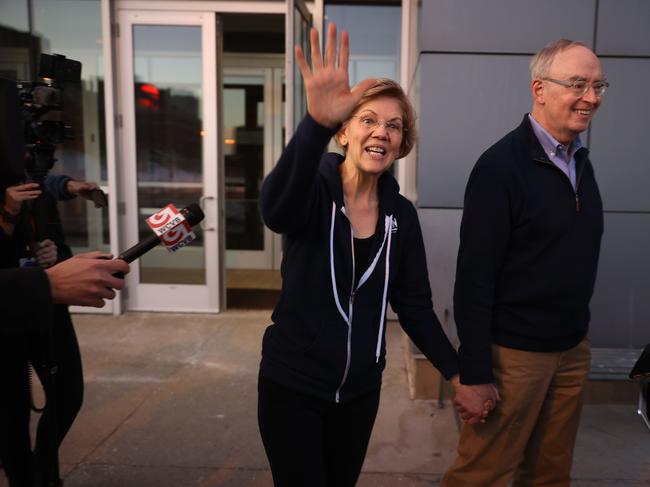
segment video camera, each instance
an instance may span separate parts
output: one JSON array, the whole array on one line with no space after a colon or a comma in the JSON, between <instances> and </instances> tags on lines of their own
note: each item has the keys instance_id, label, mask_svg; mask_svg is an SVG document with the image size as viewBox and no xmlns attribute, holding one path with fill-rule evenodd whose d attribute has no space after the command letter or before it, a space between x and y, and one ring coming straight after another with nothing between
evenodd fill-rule
<instances>
[{"instance_id":1,"label":"video camera","mask_svg":"<svg viewBox=\"0 0 650 487\"><path fill-rule=\"evenodd\" d=\"M15 82L0 78L0 121L4 127L0 127L0 179L4 186L24 180L26 173L32 181L41 183L56 161L54 154L56 145L75 137L71 125L63 121L44 117L51 112L63 112L63 91L65 83L79 83L81 79L81 63L57 54L53 55L41 54L38 75L41 81Z\"/></svg>"},{"instance_id":2,"label":"video camera","mask_svg":"<svg viewBox=\"0 0 650 487\"><path fill-rule=\"evenodd\" d=\"M66 83L79 83L81 79L81 63L67 58L62 55L41 54L38 73L39 81L23 81L15 82L0 78L0 200L4 194L5 188L24 182L34 182L42 184L56 161L54 156L56 145L75 137L71 125L60 120L64 105L63 89ZM41 241L48 237L47 220L49 210L47 200L42 195L27 206L34 222L34 241Z\"/></svg>"}]
</instances>

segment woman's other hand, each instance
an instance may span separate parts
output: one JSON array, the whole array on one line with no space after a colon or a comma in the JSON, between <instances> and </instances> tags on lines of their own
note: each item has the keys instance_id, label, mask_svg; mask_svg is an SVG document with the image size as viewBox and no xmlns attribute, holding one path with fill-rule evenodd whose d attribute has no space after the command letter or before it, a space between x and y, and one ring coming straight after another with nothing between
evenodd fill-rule
<instances>
[{"instance_id":1,"label":"woman's other hand","mask_svg":"<svg viewBox=\"0 0 650 487\"><path fill-rule=\"evenodd\" d=\"M55 264L57 260L57 247L55 243L50 239L46 239L35 244L34 255L38 264L44 267L49 267Z\"/></svg>"},{"instance_id":2,"label":"woman's other hand","mask_svg":"<svg viewBox=\"0 0 650 487\"><path fill-rule=\"evenodd\" d=\"M26 201L36 199L42 192L39 188L39 183L27 183L18 185L12 186L6 188L4 205L7 212L11 214L17 214L21 212L22 204Z\"/></svg>"},{"instance_id":3,"label":"woman's other hand","mask_svg":"<svg viewBox=\"0 0 650 487\"><path fill-rule=\"evenodd\" d=\"M334 23L328 25L327 40L325 47L325 60L322 59L318 33L316 29L312 28L310 34L312 68L308 66L301 46L295 46L295 53L305 86L308 112L315 121L322 125L333 128L349 118L354 108L365 92L376 80L367 79L359 83L351 90L349 84L348 68L349 56L349 39L347 31L342 31L341 35L337 64L336 27Z\"/></svg>"}]
</instances>

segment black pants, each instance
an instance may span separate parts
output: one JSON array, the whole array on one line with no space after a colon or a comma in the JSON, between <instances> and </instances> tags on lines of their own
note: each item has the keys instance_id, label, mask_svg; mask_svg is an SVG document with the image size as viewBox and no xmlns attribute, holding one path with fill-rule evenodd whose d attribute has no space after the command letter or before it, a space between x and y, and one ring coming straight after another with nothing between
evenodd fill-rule
<instances>
[{"instance_id":1,"label":"black pants","mask_svg":"<svg viewBox=\"0 0 650 487\"><path fill-rule=\"evenodd\" d=\"M354 487L361 470L378 408L380 391L376 390L343 404L328 402L284 387L260 375L258 385L258 419L260 431L276 487Z\"/></svg>"},{"instance_id":2,"label":"black pants","mask_svg":"<svg viewBox=\"0 0 650 487\"><path fill-rule=\"evenodd\" d=\"M67 307L56 305L53 323L53 348L50 343L47 334L37 333L4 335L0 336L0 457L11 487L32 487L36 472L50 482L58 482L58 465L51 449L53 430L55 435L54 444L58 447L72 424L81 406L83 397L83 378L80 352L75 332ZM44 388L47 405L39 421L34 449L32 453L29 431L30 409L30 394L27 367L28 360L32 363ZM53 355L53 361L59 371L52 377L48 372L51 367L49 356Z\"/></svg>"}]
</instances>

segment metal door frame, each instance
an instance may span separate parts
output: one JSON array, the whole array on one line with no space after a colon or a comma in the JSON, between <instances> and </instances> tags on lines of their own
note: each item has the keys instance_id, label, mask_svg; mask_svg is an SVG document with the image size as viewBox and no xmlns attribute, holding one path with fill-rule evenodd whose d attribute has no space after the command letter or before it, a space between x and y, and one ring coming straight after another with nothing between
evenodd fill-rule
<instances>
[{"instance_id":1,"label":"metal door frame","mask_svg":"<svg viewBox=\"0 0 650 487\"><path fill-rule=\"evenodd\" d=\"M206 216L204 228L204 240L206 279L206 285L154 284L143 284L139 282L139 265L132 265L127 280L128 294L126 307L130 310L177 311L190 312L219 312L223 306L223 286L220 237L224 227L218 216L219 186L218 169L222 152L218 150L221 138L217 99L219 42L216 16L214 12L190 12L143 10L118 10L117 15L119 33L117 48L120 69L118 87L118 114L122 164L120 181L121 195L118 211L124 234L122 249L132 245L138 240L138 219L141 217L128 209L137 208L137 188L135 110L133 86L134 73L132 25L190 25L202 27L202 81L203 157L203 205Z\"/></svg>"}]
</instances>

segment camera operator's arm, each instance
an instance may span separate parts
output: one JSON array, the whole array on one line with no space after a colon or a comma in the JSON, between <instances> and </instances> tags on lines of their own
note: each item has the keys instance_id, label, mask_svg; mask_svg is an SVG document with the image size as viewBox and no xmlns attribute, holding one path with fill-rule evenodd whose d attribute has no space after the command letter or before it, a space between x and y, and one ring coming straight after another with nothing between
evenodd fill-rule
<instances>
[{"instance_id":1,"label":"camera operator's arm","mask_svg":"<svg viewBox=\"0 0 650 487\"><path fill-rule=\"evenodd\" d=\"M54 175L50 174L45 179L43 183L43 188L49 193L58 201L71 200L77 196L68 190L68 182L73 180L70 176L56 174Z\"/></svg>"},{"instance_id":2,"label":"camera operator's arm","mask_svg":"<svg viewBox=\"0 0 650 487\"><path fill-rule=\"evenodd\" d=\"M3 204L0 207L0 226L7 235L12 235L15 228L15 224L19 221L21 213L22 207L25 201L36 199L41 193L38 183L27 183L6 188Z\"/></svg>"},{"instance_id":3,"label":"camera operator's arm","mask_svg":"<svg viewBox=\"0 0 650 487\"><path fill-rule=\"evenodd\" d=\"M102 307L105 299L112 299L116 296L114 289L122 289L125 281L112 275L119 272L126 274L130 271L127 263L121 260L107 260L111 255L95 251L77 255L50 268L45 271L49 279L53 302L86 306Z\"/></svg>"},{"instance_id":4,"label":"camera operator's arm","mask_svg":"<svg viewBox=\"0 0 650 487\"><path fill-rule=\"evenodd\" d=\"M103 206L93 196L93 192L101 192L99 185L94 182L81 181L73 179L66 175L50 175L45 179L44 184L45 189L55 197L58 201L67 200L79 196L85 199L94 201L96 209Z\"/></svg>"}]
</instances>

